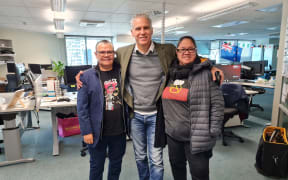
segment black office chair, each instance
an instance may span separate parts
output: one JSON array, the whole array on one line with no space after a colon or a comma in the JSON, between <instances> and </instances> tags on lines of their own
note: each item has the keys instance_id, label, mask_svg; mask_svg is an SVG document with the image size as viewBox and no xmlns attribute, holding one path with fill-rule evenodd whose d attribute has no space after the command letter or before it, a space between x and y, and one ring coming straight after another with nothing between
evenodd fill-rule
<instances>
[{"instance_id":1,"label":"black office chair","mask_svg":"<svg viewBox=\"0 0 288 180\"><path fill-rule=\"evenodd\" d=\"M225 147L226 146L228 145L226 139L229 138L235 139L242 143L244 142L244 139L230 131L225 130L225 124L236 115L239 115L239 117L241 121L248 118L249 110L249 99L245 92L245 91L242 86L238 84L233 84L225 83L220 86L220 87L222 91L225 103L224 116L224 118L222 130L222 143Z\"/></svg>"},{"instance_id":2,"label":"black office chair","mask_svg":"<svg viewBox=\"0 0 288 180\"><path fill-rule=\"evenodd\" d=\"M18 81L19 81L16 75L17 74L7 74L6 77L8 82L7 87L7 91L9 92L13 92L19 89L19 86Z\"/></svg>"},{"instance_id":3,"label":"black office chair","mask_svg":"<svg viewBox=\"0 0 288 180\"><path fill-rule=\"evenodd\" d=\"M264 88L253 87L249 89L251 89L251 90L259 92L256 94L252 95L249 99L249 104L250 108L253 107L259 108L261 111L264 111L264 108L258 104L253 104L253 98L255 95L264 94L266 92Z\"/></svg>"},{"instance_id":4,"label":"black office chair","mask_svg":"<svg viewBox=\"0 0 288 180\"><path fill-rule=\"evenodd\" d=\"M82 142L82 147L80 151L80 153L81 157L85 157L87 153L85 152L89 149L88 148L87 144L83 141Z\"/></svg>"}]
</instances>

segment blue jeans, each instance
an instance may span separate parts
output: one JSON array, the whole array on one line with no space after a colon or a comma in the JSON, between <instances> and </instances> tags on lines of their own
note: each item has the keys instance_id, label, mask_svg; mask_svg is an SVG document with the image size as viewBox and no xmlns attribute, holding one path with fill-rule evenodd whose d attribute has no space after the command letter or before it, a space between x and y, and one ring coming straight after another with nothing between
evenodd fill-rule
<instances>
[{"instance_id":1,"label":"blue jeans","mask_svg":"<svg viewBox=\"0 0 288 180\"><path fill-rule=\"evenodd\" d=\"M164 169L163 164L163 157L162 159L163 149L161 148L155 148L154 145L155 134L156 118L156 114L152 115L142 115L136 112L134 117L131 121L131 133L133 144L136 162L138 170L139 178L141 180L163 180ZM149 163L147 162L149 157ZM148 151L148 157L147 154L147 149Z\"/></svg>"},{"instance_id":2,"label":"blue jeans","mask_svg":"<svg viewBox=\"0 0 288 180\"><path fill-rule=\"evenodd\" d=\"M102 180L103 176L104 167L107 150L107 146L108 148L109 167L108 174L108 180L118 180L120 175L122 162L122 159L126 149L126 136L124 133L123 135L111 136L103 136L102 138L95 147L88 146L88 148L90 155L90 175L89 179L92 180Z\"/></svg>"}]
</instances>

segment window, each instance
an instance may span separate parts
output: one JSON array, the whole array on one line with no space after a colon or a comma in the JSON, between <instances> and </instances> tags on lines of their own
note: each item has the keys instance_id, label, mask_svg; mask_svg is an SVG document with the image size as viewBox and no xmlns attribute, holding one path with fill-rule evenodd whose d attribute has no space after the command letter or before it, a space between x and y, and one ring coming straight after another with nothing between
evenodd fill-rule
<instances>
[{"instance_id":1,"label":"window","mask_svg":"<svg viewBox=\"0 0 288 180\"><path fill-rule=\"evenodd\" d=\"M96 37L76 36L65 36L66 49L67 63L68 66L79 65L95 65L98 63L94 54L95 50L96 43L102 40L108 40L112 43L112 37Z\"/></svg>"}]
</instances>

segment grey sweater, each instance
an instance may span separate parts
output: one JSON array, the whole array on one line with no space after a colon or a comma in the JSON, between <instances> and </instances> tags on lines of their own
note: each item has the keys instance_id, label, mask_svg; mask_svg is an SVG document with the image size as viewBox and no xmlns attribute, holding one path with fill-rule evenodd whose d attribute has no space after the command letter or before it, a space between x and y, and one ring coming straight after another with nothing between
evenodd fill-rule
<instances>
[{"instance_id":1,"label":"grey sweater","mask_svg":"<svg viewBox=\"0 0 288 180\"><path fill-rule=\"evenodd\" d=\"M178 122L184 119L177 119L177 117L173 116L175 113L171 104L173 104L173 101L167 102L169 100L163 99L163 105L165 121L165 129L167 134L173 138L173 134L177 133L177 131L187 130L187 124L189 124L188 131L191 132L183 134L189 134L186 139L190 140L190 149L192 154L194 154L212 149L216 142L217 136L219 136L221 132L222 124L224 116L224 102L222 94L218 86L213 82L211 73L209 68L209 61L204 62L199 64L195 64L193 68L189 74L188 81L188 108L177 109L177 111L182 111L182 114L187 114L187 123L182 123L183 127Z\"/></svg>"},{"instance_id":2,"label":"grey sweater","mask_svg":"<svg viewBox=\"0 0 288 180\"><path fill-rule=\"evenodd\" d=\"M143 55L134 51L133 52L129 66L129 80L130 86L132 90L134 101L134 110L144 112L151 112L156 111L156 97L158 93L164 74L161 67L160 62L158 55L156 51L152 52L148 55Z\"/></svg>"}]
</instances>

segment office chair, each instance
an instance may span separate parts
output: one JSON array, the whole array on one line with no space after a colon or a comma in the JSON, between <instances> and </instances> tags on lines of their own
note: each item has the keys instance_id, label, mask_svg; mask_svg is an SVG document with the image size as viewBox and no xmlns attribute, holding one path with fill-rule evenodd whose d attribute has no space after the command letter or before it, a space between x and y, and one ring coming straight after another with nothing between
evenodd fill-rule
<instances>
[{"instance_id":1,"label":"office chair","mask_svg":"<svg viewBox=\"0 0 288 180\"><path fill-rule=\"evenodd\" d=\"M250 96L249 100L249 104L250 108L253 107L259 108L261 111L264 111L264 108L258 104L253 104L253 98L255 95L264 94L266 92L264 88L253 87L249 89L251 89L251 90L259 92L256 94L252 94L254 95Z\"/></svg>"},{"instance_id":2,"label":"office chair","mask_svg":"<svg viewBox=\"0 0 288 180\"><path fill-rule=\"evenodd\" d=\"M18 82L18 80L16 74L7 74L6 77L8 82L7 87L7 91L9 92L13 92L19 89Z\"/></svg>"},{"instance_id":3,"label":"office chair","mask_svg":"<svg viewBox=\"0 0 288 180\"><path fill-rule=\"evenodd\" d=\"M83 141L82 142L82 147L80 151L80 153L81 157L85 157L86 156L86 152L88 149L88 148L87 144Z\"/></svg>"},{"instance_id":4,"label":"office chair","mask_svg":"<svg viewBox=\"0 0 288 180\"><path fill-rule=\"evenodd\" d=\"M239 117L241 121L248 118L249 108L249 101L248 97L245 92L245 91L242 86L238 84L233 84L225 83L220 86L220 87L222 91L225 103L224 115L224 119L222 129L222 143L225 147L226 146L228 145L226 139L227 138L232 138L237 140L242 143L244 142L244 139L230 131L225 130L225 124L236 115L239 115Z\"/></svg>"}]
</instances>

